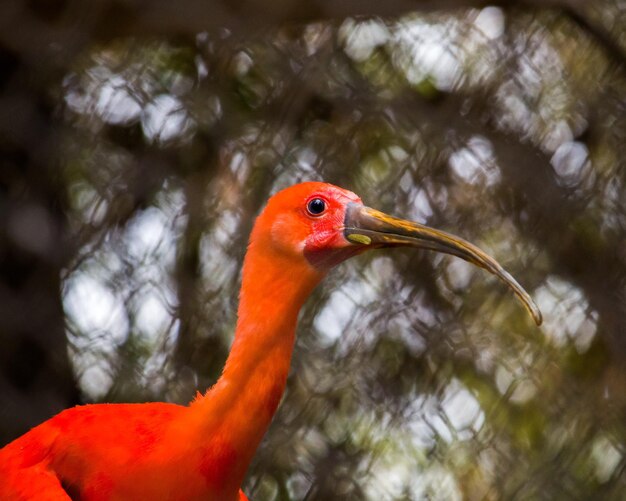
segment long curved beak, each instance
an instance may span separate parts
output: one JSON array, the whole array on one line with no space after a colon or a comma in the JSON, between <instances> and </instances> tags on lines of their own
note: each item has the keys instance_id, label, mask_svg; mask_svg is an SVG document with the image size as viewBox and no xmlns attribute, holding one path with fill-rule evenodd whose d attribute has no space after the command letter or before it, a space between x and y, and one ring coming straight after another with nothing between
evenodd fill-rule
<instances>
[{"instance_id":1,"label":"long curved beak","mask_svg":"<svg viewBox=\"0 0 626 501\"><path fill-rule=\"evenodd\" d=\"M344 227L344 237L356 245L377 247L408 246L432 250L456 256L488 271L500 278L517 296L538 325L542 324L542 315L538 307L529 295L519 284L499 263L476 246L461 238L443 231L434 229L421 224L396 218L371 208L355 203L349 203L346 208Z\"/></svg>"}]
</instances>

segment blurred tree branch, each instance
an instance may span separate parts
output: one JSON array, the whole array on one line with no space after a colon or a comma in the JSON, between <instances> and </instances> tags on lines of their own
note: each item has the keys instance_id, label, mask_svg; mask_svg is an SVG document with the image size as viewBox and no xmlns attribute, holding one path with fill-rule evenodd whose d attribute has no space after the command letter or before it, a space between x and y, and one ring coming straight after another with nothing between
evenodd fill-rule
<instances>
[{"instance_id":1,"label":"blurred tree branch","mask_svg":"<svg viewBox=\"0 0 626 501\"><path fill-rule=\"evenodd\" d=\"M385 2L353 0L338 2L330 0L315 0L307 3L294 0L279 0L275 1L251 0L240 2L193 0L184 0L174 3L164 0L154 0L150 2L109 0L94 0L87 5L79 0L69 0L65 9L59 10L45 2L24 4L18 0L6 0L0 7L0 43L30 60L32 64L45 68L56 62L67 61L91 43L108 41L123 36L146 37L161 36L190 38L203 31L224 28L246 33L289 22L310 22L325 19L341 19L352 16L396 17L412 12L444 11L491 6L506 8L557 9L591 35L619 65L626 63L626 51L604 25L593 16L592 9L598 8L598 3L579 0L389 0Z\"/></svg>"}]
</instances>

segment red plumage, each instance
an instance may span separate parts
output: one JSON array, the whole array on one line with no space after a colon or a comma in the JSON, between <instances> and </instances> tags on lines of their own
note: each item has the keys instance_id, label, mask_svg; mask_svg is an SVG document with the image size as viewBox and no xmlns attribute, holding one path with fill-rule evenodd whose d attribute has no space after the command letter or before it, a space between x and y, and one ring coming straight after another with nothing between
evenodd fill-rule
<instances>
[{"instance_id":1,"label":"red plumage","mask_svg":"<svg viewBox=\"0 0 626 501\"><path fill-rule=\"evenodd\" d=\"M272 197L255 223L244 263L235 339L221 377L211 389L186 406L163 403L86 405L66 410L35 428L0 450L0 500L15 501L39 500L125 501L143 499L182 501L202 500L233 501L246 499L239 489L249 464L275 412L285 388L293 346L298 313L309 294L332 266L365 250L383 247L410 245L453 254L489 270L505 281L522 300L538 323L542 318L528 295L494 260L468 242L441 231L391 217L363 206L356 194L325 183L303 183L282 191Z\"/></svg>"}]
</instances>

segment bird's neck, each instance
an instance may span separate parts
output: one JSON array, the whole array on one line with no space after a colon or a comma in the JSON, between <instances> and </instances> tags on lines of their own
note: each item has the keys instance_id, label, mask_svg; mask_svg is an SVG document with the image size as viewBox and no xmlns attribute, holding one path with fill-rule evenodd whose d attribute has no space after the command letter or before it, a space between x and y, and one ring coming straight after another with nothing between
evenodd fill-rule
<instances>
[{"instance_id":1,"label":"bird's neck","mask_svg":"<svg viewBox=\"0 0 626 501\"><path fill-rule=\"evenodd\" d=\"M237 325L233 344L221 377L205 396L198 398L191 408L201 415L211 434L218 435L245 465L243 475L247 466L267 429L284 392L293 348L298 314L304 302L323 275L304 262L295 263L287 257L267 252L264 245L250 245L244 264Z\"/></svg>"}]
</instances>

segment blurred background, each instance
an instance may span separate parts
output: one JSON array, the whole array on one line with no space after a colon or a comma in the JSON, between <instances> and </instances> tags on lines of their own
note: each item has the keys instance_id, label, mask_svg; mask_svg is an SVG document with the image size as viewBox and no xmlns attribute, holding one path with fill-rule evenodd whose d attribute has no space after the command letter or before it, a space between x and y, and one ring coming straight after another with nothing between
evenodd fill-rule
<instances>
[{"instance_id":1,"label":"blurred background","mask_svg":"<svg viewBox=\"0 0 626 501\"><path fill-rule=\"evenodd\" d=\"M344 2L152 0L3 0L0 13L0 446L66 407L79 403L165 401L184 403L217 380L232 340L241 262L253 220L271 193L301 180L325 180L356 191L368 205L461 235L495 256L528 290L544 312L545 324L538 329L514 297L497 279L455 258L411 250L374 253L341 265L316 291L303 310L287 393L248 475L244 491L255 500L626 500L626 5L623 0L427 1Z\"/></svg>"}]
</instances>

